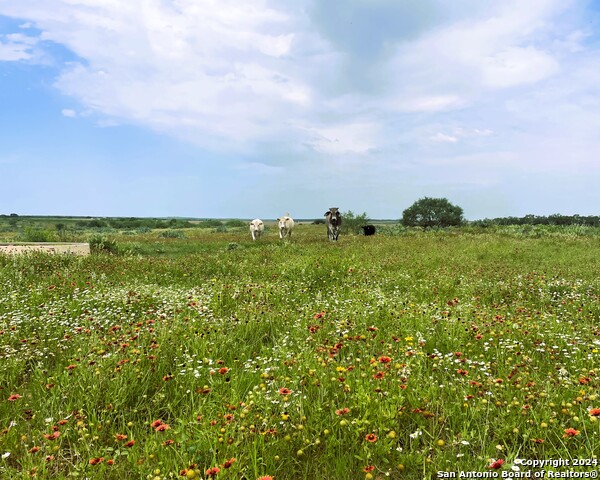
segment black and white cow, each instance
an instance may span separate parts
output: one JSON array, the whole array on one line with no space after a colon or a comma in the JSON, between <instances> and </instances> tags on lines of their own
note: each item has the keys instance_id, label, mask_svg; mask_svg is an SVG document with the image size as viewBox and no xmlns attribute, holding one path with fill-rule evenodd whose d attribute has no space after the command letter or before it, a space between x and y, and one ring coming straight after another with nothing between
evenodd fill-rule
<instances>
[{"instance_id":1,"label":"black and white cow","mask_svg":"<svg viewBox=\"0 0 600 480\"><path fill-rule=\"evenodd\" d=\"M376 232L376 227L373 225L365 225L361 227L365 236L370 236L375 234Z\"/></svg>"},{"instance_id":2,"label":"black and white cow","mask_svg":"<svg viewBox=\"0 0 600 480\"><path fill-rule=\"evenodd\" d=\"M326 218L327 228L327 232L329 240L336 241L338 240L341 224L342 226L342 217L337 207L331 207L324 215Z\"/></svg>"}]
</instances>

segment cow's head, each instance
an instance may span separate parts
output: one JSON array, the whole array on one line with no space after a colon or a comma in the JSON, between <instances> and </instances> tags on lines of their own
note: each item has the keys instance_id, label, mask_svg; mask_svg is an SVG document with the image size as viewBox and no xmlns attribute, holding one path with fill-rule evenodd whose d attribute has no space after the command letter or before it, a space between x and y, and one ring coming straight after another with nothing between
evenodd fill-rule
<instances>
[{"instance_id":1,"label":"cow's head","mask_svg":"<svg viewBox=\"0 0 600 480\"><path fill-rule=\"evenodd\" d=\"M331 207L325 214L324 216L327 217L328 221L333 224L337 224L340 218L339 207Z\"/></svg>"}]
</instances>

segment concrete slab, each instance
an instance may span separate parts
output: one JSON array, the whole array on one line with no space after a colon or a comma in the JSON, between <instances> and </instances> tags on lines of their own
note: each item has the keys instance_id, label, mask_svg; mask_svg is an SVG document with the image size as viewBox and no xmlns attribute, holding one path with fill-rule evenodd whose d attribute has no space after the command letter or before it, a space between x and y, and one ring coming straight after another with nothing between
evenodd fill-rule
<instances>
[{"instance_id":1,"label":"concrete slab","mask_svg":"<svg viewBox=\"0 0 600 480\"><path fill-rule=\"evenodd\" d=\"M40 252L52 254L65 253L76 255L85 256L90 254L90 248L89 243L10 243L0 244L0 253L13 254L18 254L34 252Z\"/></svg>"}]
</instances>

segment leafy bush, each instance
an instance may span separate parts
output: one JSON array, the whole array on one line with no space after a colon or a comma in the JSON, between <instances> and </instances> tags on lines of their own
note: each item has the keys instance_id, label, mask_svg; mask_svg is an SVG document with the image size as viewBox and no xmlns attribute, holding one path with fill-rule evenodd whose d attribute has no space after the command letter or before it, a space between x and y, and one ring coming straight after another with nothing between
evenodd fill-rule
<instances>
[{"instance_id":1,"label":"leafy bush","mask_svg":"<svg viewBox=\"0 0 600 480\"><path fill-rule=\"evenodd\" d=\"M223 224L220 220L212 219L210 220L205 220L198 223L197 226L200 228L217 228L222 226Z\"/></svg>"},{"instance_id":2,"label":"leafy bush","mask_svg":"<svg viewBox=\"0 0 600 480\"><path fill-rule=\"evenodd\" d=\"M187 220L179 219L173 219L169 220L168 224L170 228L190 228L194 227L194 224L193 224Z\"/></svg>"},{"instance_id":3,"label":"leafy bush","mask_svg":"<svg viewBox=\"0 0 600 480\"><path fill-rule=\"evenodd\" d=\"M365 212L359 215L355 215L352 211L348 211L342 214L342 225L341 229L342 233L350 233L357 234L361 233L361 227L369 222L368 214Z\"/></svg>"},{"instance_id":4,"label":"leafy bush","mask_svg":"<svg viewBox=\"0 0 600 480\"><path fill-rule=\"evenodd\" d=\"M159 233L159 237L164 238L185 238L185 232L178 230L166 230Z\"/></svg>"},{"instance_id":5,"label":"leafy bush","mask_svg":"<svg viewBox=\"0 0 600 480\"><path fill-rule=\"evenodd\" d=\"M108 224L105 220L97 219L93 219L88 221L84 220L81 220L76 223L77 226L83 228L104 228L108 226Z\"/></svg>"},{"instance_id":6,"label":"leafy bush","mask_svg":"<svg viewBox=\"0 0 600 480\"><path fill-rule=\"evenodd\" d=\"M113 239L110 239L102 235L94 235L89 239L90 249L91 253L103 253L118 254L119 250L117 242Z\"/></svg>"},{"instance_id":7,"label":"leafy bush","mask_svg":"<svg viewBox=\"0 0 600 480\"><path fill-rule=\"evenodd\" d=\"M246 226L246 222L237 219L233 219L225 222L225 226L231 228L245 227Z\"/></svg>"},{"instance_id":8,"label":"leafy bush","mask_svg":"<svg viewBox=\"0 0 600 480\"><path fill-rule=\"evenodd\" d=\"M21 232L19 236L19 240L25 242L55 242L59 240L56 232L44 229L37 228L31 227L26 227L23 232Z\"/></svg>"}]
</instances>

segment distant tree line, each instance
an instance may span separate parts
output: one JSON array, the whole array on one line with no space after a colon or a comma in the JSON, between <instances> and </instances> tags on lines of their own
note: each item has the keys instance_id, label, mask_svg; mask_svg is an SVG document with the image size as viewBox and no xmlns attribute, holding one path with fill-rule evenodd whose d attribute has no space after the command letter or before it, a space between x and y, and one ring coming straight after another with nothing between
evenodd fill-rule
<instances>
[{"instance_id":1,"label":"distant tree line","mask_svg":"<svg viewBox=\"0 0 600 480\"><path fill-rule=\"evenodd\" d=\"M575 225L595 227L600 227L600 215L569 215L555 214L544 216L529 214L519 218L514 216L468 221L463 218L463 209L444 198L432 198L426 197L420 199L404 211L400 223L406 227L441 228L452 226L468 225L481 227L519 225L549 225L566 226ZM125 217L80 218L74 223L63 221L55 225L57 232L62 233L68 230L69 224L79 228L92 228L97 229L108 228L125 230L156 229L208 228L223 230L248 226L247 222L237 219L222 220L218 219L208 219L193 222L183 219L168 219ZM359 233L362 226L370 221L367 213L357 214L351 211L342 213L343 219L342 227L345 233ZM11 213L10 215L0 214L0 220L7 221L10 226L15 228L18 222L30 218ZM313 220L313 224L324 224L326 220L320 218Z\"/></svg>"},{"instance_id":2,"label":"distant tree line","mask_svg":"<svg viewBox=\"0 0 600 480\"><path fill-rule=\"evenodd\" d=\"M541 216L529 214L522 217L503 217L499 218L478 220L469 222L470 225L486 227L496 225L578 225L600 227L600 216L563 215L559 214L554 214L547 216Z\"/></svg>"},{"instance_id":3,"label":"distant tree line","mask_svg":"<svg viewBox=\"0 0 600 480\"><path fill-rule=\"evenodd\" d=\"M407 227L440 228L438 227L458 226L466 224L481 227L519 225L546 225L567 226L574 225L600 227L600 216L565 215L555 214L544 216L529 214L522 217L504 217L471 221L465 221L463 217L463 210L458 206L452 204L445 198L433 198L425 197L417 201L403 212L401 223Z\"/></svg>"},{"instance_id":4,"label":"distant tree line","mask_svg":"<svg viewBox=\"0 0 600 480\"><path fill-rule=\"evenodd\" d=\"M126 229L136 229L145 228L154 229L177 228L190 228L195 226L187 220L175 219L168 220L162 219L134 218L136 217L120 218L96 218L88 220L81 220L75 223L77 227L86 228L103 228Z\"/></svg>"}]
</instances>

